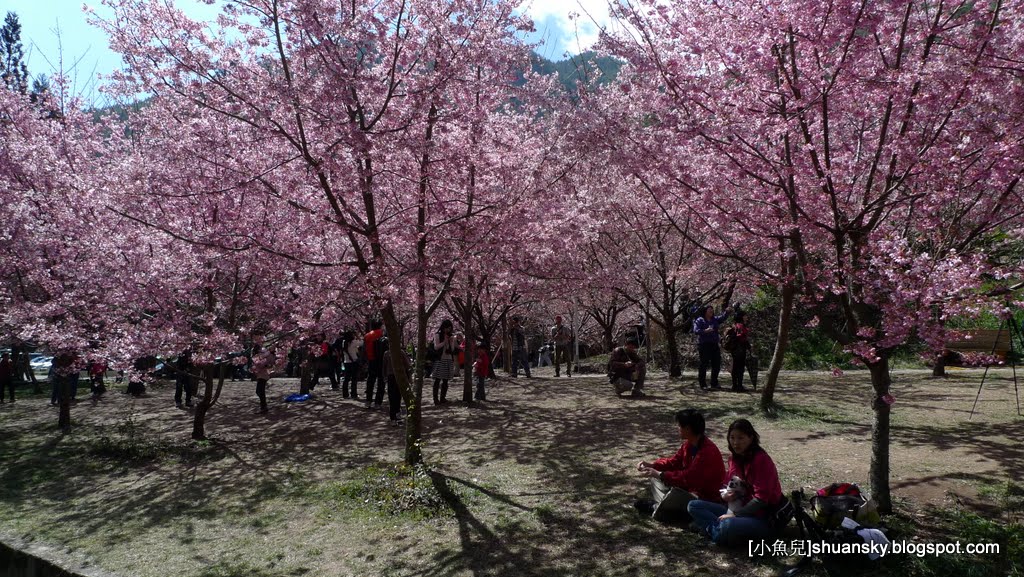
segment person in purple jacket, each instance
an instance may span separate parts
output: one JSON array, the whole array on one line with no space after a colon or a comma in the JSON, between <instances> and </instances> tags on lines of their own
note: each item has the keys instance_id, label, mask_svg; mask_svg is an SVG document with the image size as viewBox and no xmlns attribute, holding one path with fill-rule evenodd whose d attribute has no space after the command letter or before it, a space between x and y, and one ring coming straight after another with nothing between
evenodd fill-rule
<instances>
[{"instance_id":1,"label":"person in purple jacket","mask_svg":"<svg viewBox=\"0 0 1024 577\"><path fill-rule=\"evenodd\" d=\"M728 316L732 309L728 306L720 316L714 316L714 307L710 305L704 308L703 316L696 318L693 324L693 331L697 336L697 340L699 356L699 370L698 377L700 388L705 391L708 387L706 377L707 370L710 365L712 371L711 380L711 389L720 389L718 378L721 366L720 333L719 329L720 325Z\"/></svg>"},{"instance_id":2,"label":"person in purple jacket","mask_svg":"<svg viewBox=\"0 0 1024 577\"><path fill-rule=\"evenodd\" d=\"M784 498L776 467L769 455L761 448L759 436L750 422L745 419L738 419L729 426L728 445L731 454L723 483L730 489L722 491L722 498L727 504L735 502L733 507L708 501L694 500L689 502L687 509L694 521L694 527L718 544L733 546L752 540L771 538L775 531L771 523L772 515ZM739 482L729 483L736 476Z\"/></svg>"}]
</instances>

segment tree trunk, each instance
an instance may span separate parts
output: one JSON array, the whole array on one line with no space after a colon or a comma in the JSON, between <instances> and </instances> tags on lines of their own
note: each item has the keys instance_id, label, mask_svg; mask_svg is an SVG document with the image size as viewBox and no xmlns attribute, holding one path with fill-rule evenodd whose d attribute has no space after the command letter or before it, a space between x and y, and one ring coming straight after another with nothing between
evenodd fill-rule
<instances>
[{"instance_id":1,"label":"tree trunk","mask_svg":"<svg viewBox=\"0 0 1024 577\"><path fill-rule=\"evenodd\" d=\"M792 283L786 282L782 287L782 301L780 309L776 343L770 366L765 381L760 402L761 409L766 412L774 411L774 394L780 372L784 362L784 357L787 349L792 321L792 312L795 298L796 288Z\"/></svg>"},{"instance_id":2,"label":"tree trunk","mask_svg":"<svg viewBox=\"0 0 1024 577\"><path fill-rule=\"evenodd\" d=\"M218 395L215 395L214 386L214 372L216 368L218 383L218 392L222 388L226 373L226 366L223 362L215 365L211 364L205 365L202 372L202 376L205 386L203 399L196 407L193 426L192 439L197 440L205 440L205 420L208 413L215 401Z\"/></svg>"},{"instance_id":3,"label":"tree trunk","mask_svg":"<svg viewBox=\"0 0 1024 577\"><path fill-rule=\"evenodd\" d=\"M421 446L422 432L422 394L429 314L422 299L417 308L417 318L416 335L417 343L414 369L415 383L410 382L406 356L402 344L402 331L393 305L390 301L382 310L382 315L389 339L393 362L398 361L399 365L394 366L394 376L407 410L406 431L405 462L410 465L422 463L422 450Z\"/></svg>"},{"instance_id":4,"label":"tree trunk","mask_svg":"<svg viewBox=\"0 0 1024 577\"><path fill-rule=\"evenodd\" d=\"M58 379L59 407L59 412L58 427L64 432L70 431L71 427L71 416L70 412L71 404L71 388L73 381L72 375L57 375L55 370L53 378Z\"/></svg>"},{"instance_id":5,"label":"tree trunk","mask_svg":"<svg viewBox=\"0 0 1024 577\"><path fill-rule=\"evenodd\" d=\"M609 352L613 351L615 347L614 344L613 324L609 324L603 327L603 342L604 352Z\"/></svg>"},{"instance_id":6,"label":"tree trunk","mask_svg":"<svg viewBox=\"0 0 1024 577\"><path fill-rule=\"evenodd\" d=\"M676 328L674 324L670 326L666 326L666 345L668 349L669 359L669 376L674 379L682 376L682 369L681 354L678 342L678 337Z\"/></svg>"},{"instance_id":7,"label":"tree trunk","mask_svg":"<svg viewBox=\"0 0 1024 577\"><path fill-rule=\"evenodd\" d=\"M300 388L299 395L310 394L310 387L313 377L313 371L316 369L311 365L316 361L308 356L308 351L301 350L299 354L299 363L298 368L300 380ZM302 345L302 349L307 349L306 345Z\"/></svg>"},{"instance_id":8,"label":"tree trunk","mask_svg":"<svg viewBox=\"0 0 1024 577\"><path fill-rule=\"evenodd\" d=\"M508 327L507 318L503 316L501 320L501 342L503 362L503 372L506 374L511 374L512 355L511 352L511 342L508 336Z\"/></svg>"},{"instance_id":9,"label":"tree trunk","mask_svg":"<svg viewBox=\"0 0 1024 577\"><path fill-rule=\"evenodd\" d=\"M871 494L878 504L880 513L892 513L892 504L889 484L890 468L890 417L891 409L890 405L883 401L882 397L889 394L891 382L889 370L888 353L881 353L879 361L867 365L870 371L872 384L875 393L873 402L874 420L872 431L872 450L869 477L872 489Z\"/></svg>"},{"instance_id":10,"label":"tree trunk","mask_svg":"<svg viewBox=\"0 0 1024 577\"><path fill-rule=\"evenodd\" d=\"M463 314L464 341L463 370L463 402L468 406L472 404L473 397L472 362L474 350L473 325L473 289L474 283L472 275L469 275L467 284Z\"/></svg>"},{"instance_id":11,"label":"tree trunk","mask_svg":"<svg viewBox=\"0 0 1024 577\"><path fill-rule=\"evenodd\" d=\"M938 352L934 359L933 371L932 376L935 377L942 377L946 376L945 366L946 352L944 339L943 346L939 348ZM942 318L940 309L937 307L933 307L933 317L938 325L943 329L945 329L945 323Z\"/></svg>"},{"instance_id":12,"label":"tree trunk","mask_svg":"<svg viewBox=\"0 0 1024 577\"><path fill-rule=\"evenodd\" d=\"M12 362L14 366L14 380L27 383L31 382L33 386L33 393L42 395L43 391L40 381L36 377L31 367L28 349L21 347L13 349Z\"/></svg>"},{"instance_id":13,"label":"tree trunk","mask_svg":"<svg viewBox=\"0 0 1024 577\"><path fill-rule=\"evenodd\" d=\"M646 354L645 361L648 363L652 362L653 358L652 347L651 330L650 301L649 297L644 308L644 325L645 335L644 335Z\"/></svg>"}]
</instances>

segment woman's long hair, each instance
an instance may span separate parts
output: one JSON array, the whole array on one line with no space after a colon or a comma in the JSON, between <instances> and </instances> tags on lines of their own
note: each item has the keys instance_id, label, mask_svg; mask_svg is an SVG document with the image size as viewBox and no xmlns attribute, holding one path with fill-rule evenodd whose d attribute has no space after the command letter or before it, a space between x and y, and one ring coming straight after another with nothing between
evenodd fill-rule
<instances>
[{"instance_id":1,"label":"woman's long hair","mask_svg":"<svg viewBox=\"0 0 1024 577\"><path fill-rule=\"evenodd\" d=\"M446 327L453 331L453 322L449 319L445 319L441 324L438 329L437 334L442 337L444 336L444 331Z\"/></svg>"},{"instance_id":2,"label":"woman's long hair","mask_svg":"<svg viewBox=\"0 0 1024 577\"><path fill-rule=\"evenodd\" d=\"M763 450L760 445L760 437L749 420L745 419L737 419L729 426L727 437L728 447L733 457L739 460L746 460L752 457L758 452ZM751 443L746 452L742 454L736 452L732 446L731 437L731 433L735 430L743 433L752 438Z\"/></svg>"}]
</instances>

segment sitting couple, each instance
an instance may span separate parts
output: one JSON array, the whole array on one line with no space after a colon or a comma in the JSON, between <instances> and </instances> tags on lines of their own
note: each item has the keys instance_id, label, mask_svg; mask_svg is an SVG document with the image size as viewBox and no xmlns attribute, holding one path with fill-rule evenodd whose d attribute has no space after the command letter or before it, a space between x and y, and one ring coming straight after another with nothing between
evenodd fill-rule
<instances>
[{"instance_id":1,"label":"sitting couple","mask_svg":"<svg viewBox=\"0 0 1024 577\"><path fill-rule=\"evenodd\" d=\"M730 425L727 438L731 455L725 468L719 448L705 435L705 420L699 411L688 409L677 412L675 418L683 444L675 456L650 462L641 461L636 468L645 476L650 477L653 500L636 501L636 508L660 521L692 521L691 528L704 534L717 544L736 545L747 541L769 538L774 532L771 521L773 513L784 499L775 465L767 453L761 448L759 436L747 419L738 419Z\"/></svg>"}]
</instances>

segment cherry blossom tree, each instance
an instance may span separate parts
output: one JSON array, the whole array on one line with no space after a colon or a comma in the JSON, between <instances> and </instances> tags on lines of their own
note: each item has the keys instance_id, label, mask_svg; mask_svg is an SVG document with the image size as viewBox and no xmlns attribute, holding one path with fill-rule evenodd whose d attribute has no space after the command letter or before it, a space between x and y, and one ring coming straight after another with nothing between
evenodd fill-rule
<instances>
[{"instance_id":1,"label":"cherry blossom tree","mask_svg":"<svg viewBox=\"0 0 1024 577\"><path fill-rule=\"evenodd\" d=\"M49 112L52 102L36 102L16 91L0 90L0 238L0 253L5 264L0 283L0 331L20 342L32 342L47 347L60 358L58 380L78 370L75 354L87 351L94 343L105 300L105 287L88 273L104 274L110 261L98 262L95 246L106 246L106 238L90 225L99 210L92 203L103 197L91 184L91 177L105 169L108 146L116 148L116 142L102 137L104 125L95 123L69 99L68 113L56 118ZM64 430L70 427L70 390L66 385L61 388L58 425ZM57 96L65 98L64 84L58 80Z\"/></svg>"},{"instance_id":2,"label":"cherry blossom tree","mask_svg":"<svg viewBox=\"0 0 1024 577\"><path fill-rule=\"evenodd\" d=\"M487 216L513 204L543 180L533 163L512 163L508 155L538 115L526 96L530 82L516 82L528 68L528 49L514 34L531 26L508 2L475 3L462 0L414 4L402 1L340 3L310 0L267 0L256 2L226 2L215 27L196 22L165 2L116 0L108 2L116 16L103 24L127 66L114 77L116 92L125 97L143 93L152 97L137 128L142 138L159 138L160 142L143 143L161 154L177 154L175 164L214 170L224 174L219 190L185 176L165 181L168 195L212 195L234 199L216 213L237 236L235 245L219 242L217 250L260 250L289 262L299 284L354 288L378 306L389 334L401 339L403 315L415 309L416 378L410 383L405 367L396 367L396 377L409 412L406 459L418 462L423 359L428 322L456 276L455 263L470 257L469 248L482 238L492 245L505 241L499 234L487 238ZM160 213L154 218L134 217L174 235L182 227L175 214ZM323 310L331 300L324 298L319 306L303 306L301 327L323 322L308 311ZM252 203L268 206L264 222L253 221L244 208ZM153 203L139 202L139 210L149 210Z\"/></svg>"},{"instance_id":3,"label":"cherry blossom tree","mask_svg":"<svg viewBox=\"0 0 1024 577\"><path fill-rule=\"evenodd\" d=\"M757 267L769 278L782 279L783 296L792 290L820 311L821 325L870 369L875 417L870 482L882 509L890 510L889 476L890 354L895 346L934 326L930 305L967 294L982 281L986 262L974 243L952 243L955 249L934 251L927 239L959 221L969 220L978 235L1016 224L1019 204L1021 89L1020 51L1022 38L1017 7L1006 4L884 2L819 3L794 1L773 4L684 2L672 6L640 1L620 8L619 17L629 24L628 32L608 40L608 48L632 62L619 88L641 96L631 110L643 123L639 132L659 133L643 143L662 142L677 157L634 157L632 168L662 207L700 204L709 215L710 251L728 255L753 242L777 253L780 267Z\"/></svg>"}]
</instances>

